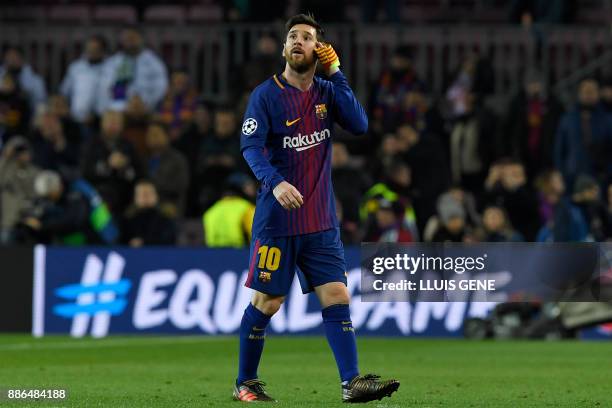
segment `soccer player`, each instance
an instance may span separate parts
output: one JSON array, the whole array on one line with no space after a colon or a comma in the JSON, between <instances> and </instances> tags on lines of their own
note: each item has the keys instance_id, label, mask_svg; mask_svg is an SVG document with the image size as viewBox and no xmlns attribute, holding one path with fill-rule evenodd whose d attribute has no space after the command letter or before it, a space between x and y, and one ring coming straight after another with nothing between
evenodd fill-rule
<instances>
[{"instance_id":1,"label":"soccer player","mask_svg":"<svg viewBox=\"0 0 612 408\"><path fill-rule=\"evenodd\" d=\"M334 194L331 183L331 139L334 121L353 134L366 133L368 123L365 111L355 97L339 67L339 60L332 46L321 42L323 31L312 16L300 14L287 21L283 53L286 63L283 73L274 75L254 89L250 97L242 127L241 152L261 185L257 198L252 234L249 271L245 285L254 290L251 302L244 312L240 329L239 373L234 388L234 398L241 401L275 401L266 392L257 372L264 345L265 331L270 319L280 308L297 270L303 293L314 291L320 300L326 336L335 357L341 379L342 399L346 402L365 402L391 395L400 386L397 380L382 380L374 374L359 375L355 336L350 316L344 252L336 217ZM322 65L328 80L313 76L318 62Z\"/></svg>"}]
</instances>

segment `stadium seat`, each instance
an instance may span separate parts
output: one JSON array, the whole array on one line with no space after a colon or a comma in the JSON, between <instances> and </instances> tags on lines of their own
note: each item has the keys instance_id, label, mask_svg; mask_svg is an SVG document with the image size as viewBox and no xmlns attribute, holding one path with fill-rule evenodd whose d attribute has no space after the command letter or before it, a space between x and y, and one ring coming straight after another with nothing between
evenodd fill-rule
<instances>
[{"instance_id":1,"label":"stadium seat","mask_svg":"<svg viewBox=\"0 0 612 408\"><path fill-rule=\"evenodd\" d=\"M13 6L9 7L4 7L0 8L0 21L13 21L17 22L26 21L43 21L46 16L46 11L44 6Z\"/></svg>"},{"instance_id":2,"label":"stadium seat","mask_svg":"<svg viewBox=\"0 0 612 408\"><path fill-rule=\"evenodd\" d=\"M91 11L89 6L85 5L55 5L50 8L47 17L50 22L62 22L85 23L89 21L91 17Z\"/></svg>"},{"instance_id":3,"label":"stadium seat","mask_svg":"<svg viewBox=\"0 0 612 408\"><path fill-rule=\"evenodd\" d=\"M187 15L188 22L198 23L199 22L210 22L221 21L223 18L223 11L221 7L217 5L213 4L208 4L206 5L195 5L189 8Z\"/></svg>"},{"instance_id":4,"label":"stadium seat","mask_svg":"<svg viewBox=\"0 0 612 408\"><path fill-rule=\"evenodd\" d=\"M93 13L93 18L96 22L100 22L122 24L133 24L137 22L137 17L135 9L133 7L126 5L120 5L118 6L96 6Z\"/></svg>"},{"instance_id":5,"label":"stadium seat","mask_svg":"<svg viewBox=\"0 0 612 408\"><path fill-rule=\"evenodd\" d=\"M157 6L153 6L147 7L144 14L144 18L145 22L154 23L169 23L180 24L184 23L186 16L186 12L184 7L176 5L161 5Z\"/></svg>"}]
</instances>

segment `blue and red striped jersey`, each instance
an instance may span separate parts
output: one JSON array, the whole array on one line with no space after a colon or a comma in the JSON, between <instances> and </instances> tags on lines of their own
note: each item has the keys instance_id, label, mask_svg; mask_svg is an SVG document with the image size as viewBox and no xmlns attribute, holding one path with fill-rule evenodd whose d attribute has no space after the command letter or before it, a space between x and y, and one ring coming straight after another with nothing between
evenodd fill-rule
<instances>
[{"instance_id":1,"label":"blue and red striped jersey","mask_svg":"<svg viewBox=\"0 0 612 408\"><path fill-rule=\"evenodd\" d=\"M334 122L353 134L362 134L367 131L368 121L365 111L351 90L343 73L338 71L327 80L317 77L307 91L302 91L288 84L281 75L275 75L255 88L250 97L242 126L241 141L241 152L261 185L258 192L253 227L253 237L270 237L299 235L330 229L338 226L331 176L331 143ZM273 188L284 180L295 186L303 196L304 204L300 209L285 210L273 195Z\"/></svg>"}]
</instances>

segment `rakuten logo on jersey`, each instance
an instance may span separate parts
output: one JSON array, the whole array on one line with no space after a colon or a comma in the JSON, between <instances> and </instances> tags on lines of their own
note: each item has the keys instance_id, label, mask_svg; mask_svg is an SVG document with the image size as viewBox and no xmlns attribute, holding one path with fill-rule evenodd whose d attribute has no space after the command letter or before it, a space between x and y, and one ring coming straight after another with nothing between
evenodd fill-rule
<instances>
[{"instance_id":1,"label":"rakuten logo on jersey","mask_svg":"<svg viewBox=\"0 0 612 408\"><path fill-rule=\"evenodd\" d=\"M322 143L325 139L330 138L331 134L329 129L326 128L321 131L315 131L314 133L310 134L303 135L299 132L297 136L285 136L283 140L283 148L295 148L296 151L301 151L309 149Z\"/></svg>"}]
</instances>

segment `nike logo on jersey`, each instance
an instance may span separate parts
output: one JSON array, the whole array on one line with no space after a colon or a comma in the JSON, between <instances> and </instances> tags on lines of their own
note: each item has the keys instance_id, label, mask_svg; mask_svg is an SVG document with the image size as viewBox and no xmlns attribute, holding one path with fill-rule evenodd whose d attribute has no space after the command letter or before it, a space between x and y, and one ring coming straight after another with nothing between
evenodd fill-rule
<instances>
[{"instance_id":1,"label":"nike logo on jersey","mask_svg":"<svg viewBox=\"0 0 612 408\"><path fill-rule=\"evenodd\" d=\"M302 118L298 118L296 119L291 121L287 120L286 121L286 126L289 127L291 126L300 120Z\"/></svg>"},{"instance_id":2,"label":"nike logo on jersey","mask_svg":"<svg viewBox=\"0 0 612 408\"><path fill-rule=\"evenodd\" d=\"M305 150L309 149L318 145L322 143L321 142L314 144L296 148L295 150L299 152Z\"/></svg>"}]
</instances>

